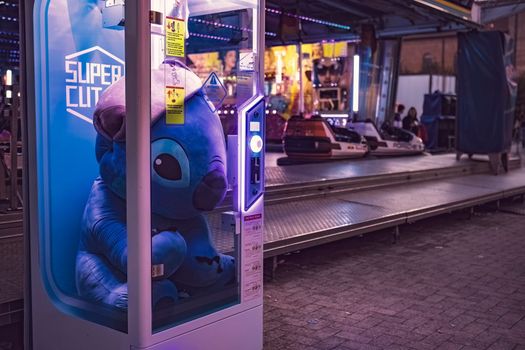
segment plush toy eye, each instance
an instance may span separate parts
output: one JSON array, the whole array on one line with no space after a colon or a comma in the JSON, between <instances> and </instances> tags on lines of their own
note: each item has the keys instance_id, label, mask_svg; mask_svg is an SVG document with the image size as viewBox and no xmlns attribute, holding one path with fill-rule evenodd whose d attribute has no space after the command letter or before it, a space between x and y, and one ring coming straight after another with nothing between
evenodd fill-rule
<instances>
[{"instance_id":1,"label":"plush toy eye","mask_svg":"<svg viewBox=\"0 0 525 350\"><path fill-rule=\"evenodd\" d=\"M176 141L172 139L163 138L154 141L151 146L151 153L152 181L153 181L161 186L165 189L170 188L185 188L189 186L190 182L190 169L188 156L180 144Z\"/></svg>"},{"instance_id":2,"label":"plush toy eye","mask_svg":"<svg viewBox=\"0 0 525 350\"><path fill-rule=\"evenodd\" d=\"M178 160L172 156L166 153L158 155L154 162L154 169L157 174L165 179L174 181L182 179L182 172L180 164Z\"/></svg>"}]
</instances>

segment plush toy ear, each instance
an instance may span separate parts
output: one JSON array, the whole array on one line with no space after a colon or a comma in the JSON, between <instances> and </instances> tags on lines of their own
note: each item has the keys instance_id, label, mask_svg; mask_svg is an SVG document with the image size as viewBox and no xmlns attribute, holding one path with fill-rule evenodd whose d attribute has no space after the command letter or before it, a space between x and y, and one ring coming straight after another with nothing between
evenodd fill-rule
<instances>
[{"instance_id":1,"label":"plush toy ear","mask_svg":"<svg viewBox=\"0 0 525 350\"><path fill-rule=\"evenodd\" d=\"M97 108L94 114L93 122L94 126L98 133L106 138L106 139L118 142L125 142L126 132L125 134L126 125L125 121L126 111L125 106L119 105L114 105L104 108Z\"/></svg>"},{"instance_id":2,"label":"plush toy ear","mask_svg":"<svg viewBox=\"0 0 525 350\"><path fill-rule=\"evenodd\" d=\"M126 113L125 102L125 78L123 77L105 90L100 97L93 118L93 123L98 134L111 141L118 142L125 142L125 119ZM159 69L155 69L152 73L152 89L151 112L152 124L165 115L166 105L165 96L166 76L173 76L178 79L178 83L174 81L169 85L180 86L176 84L182 83L185 87L185 99L187 100L200 91L202 84L199 77L183 64L177 61L169 61L162 65Z\"/></svg>"}]
</instances>

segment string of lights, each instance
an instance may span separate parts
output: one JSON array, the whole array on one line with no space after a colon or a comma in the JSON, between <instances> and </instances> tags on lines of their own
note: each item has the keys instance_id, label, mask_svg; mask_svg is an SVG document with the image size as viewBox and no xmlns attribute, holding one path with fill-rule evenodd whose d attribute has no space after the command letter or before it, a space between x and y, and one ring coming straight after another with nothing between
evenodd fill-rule
<instances>
[{"instance_id":1,"label":"string of lights","mask_svg":"<svg viewBox=\"0 0 525 350\"><path fill-rule=\"evenodd\" d=\"M0 19L3 20L17 22L18 20L18 18L14 17L5 16L1 16Z\"/></svg>"},{"instance_id":2,"label":"string of lights","mask_svg":"<svg viewBox=\"0 0 525 350\"><path fill-rule=\"evenodd\" d=\"M217 40L222 41L227 41L227 42L231 40L232 39L220 36L211 35L198 33L190 32L190 36L195 37Z\"/></svg>"},{"instance_id":3,"label":"string of lights","mask_svg":"<svg viewBox=\"0 0 525 350\"><path fill-rule=\"evenodd\" d=\"M18 5L17 3L13 3L5 1L0 0L0 6L9 7L17 7Z\"/></svg>"},{"instance_id":4,"label":"string of lights","mask_svg":"<svg viewBox=\"0 0 525 350\"><path fill-rule=\"evenodd\" d=\"M253 32L252 28L240 27L223 23L210 21L198 18L189 18L190 23L191 22L200 23L213 26L216 27L224 28L241 31L246 32ZM273 37L277 37L277 33L269 32L265 32L265 35Z\"/></svg>"},{"instance_id":5,"label":"string of lights","mask_svg":"<svg viewBox=\"0 0 525 350\"><path fill-rule=\"evenodd\" d=\"M18 33L12 32L0 31L0 35L6 36L10 36L17 37L19 36Z\"/></svg>"},{"instance_id":6,"label":"string of lights","mask_svg":"<svg viewBox=\"0 0 525 350\"><path fill-rule=\"evenodd\" d=\"M314 23L345 30L351 30L350 26L340 24L315 18L286 12L276 9L270 8L266 8L266 12L271 13L269 14L283 15ZM219 28L224 28L246 32L253 32L251 28L242 27L198 18L189 18L191 22L199 23L213 26ZM190 32L190 36L200 38L216 40L226 42L230 41L232 39L222 36L214 35ZM0 6L11 7L16 7L18 4L0 0ZM0 42L11 44L19 44L19 41L10 39L0 38ZM18 18L9 16L1 16L0 19L6 21L18 22ZM7 36L17 36L13 33L4 31L0 31L0 35ZM271 32L265 32L265 35L271 37L277 37L277 33ZM0 52L7 53L14 55L11 50L0 50Z\"/></svg>"},{"instance_id":7,"label":"string of lights","mask_svg":"<svg viewBox=\"0 0 525 350\"><path fill-rule=\"evenodd\" d=\"M0 38L0 43L13 44L19 44L19 40L11 39Z\"/></svg>"},{"instance_id":8,"label":"string of lights","mask_svg":"<svg viewBox=\"0 0 525 350\"><path fill-rule=\"evenodd\" d=\"M270 8L266 8L266 12L279 15L284 15L305 21L306 21L323 25L344 30L351 30L351 26L343 25L336 23L315 18L286 12L276 9Z\"/></svg>"}]
</instances>

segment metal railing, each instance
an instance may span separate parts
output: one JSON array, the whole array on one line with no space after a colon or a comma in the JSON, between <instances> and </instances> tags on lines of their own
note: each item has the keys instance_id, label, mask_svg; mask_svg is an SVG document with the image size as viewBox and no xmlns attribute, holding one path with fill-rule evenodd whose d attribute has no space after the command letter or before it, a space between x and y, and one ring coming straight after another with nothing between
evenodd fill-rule
<instances>
[{"instance_id":1,"label":"metal railing","mask_svg":"<svg viewBox=\"0 0 525 350\"><path fill-rule=\"evenodd\" d=\"M6 209L4 204L7 204L7 209L11 211L21 209L22 203L22 198L19 187L21 179L22 164L21 160L22 156L22 148L19 125L20 121L20 101L19 88L16 84L5 88L5 92L10 91L10 97L2 98L2 105L0 109L0 117L5 121L9 120L9 123L2 123L10 126L1 131L3 140L0 139L0 200L4 205L1 209Z\"/></svg>"}]
</instances>

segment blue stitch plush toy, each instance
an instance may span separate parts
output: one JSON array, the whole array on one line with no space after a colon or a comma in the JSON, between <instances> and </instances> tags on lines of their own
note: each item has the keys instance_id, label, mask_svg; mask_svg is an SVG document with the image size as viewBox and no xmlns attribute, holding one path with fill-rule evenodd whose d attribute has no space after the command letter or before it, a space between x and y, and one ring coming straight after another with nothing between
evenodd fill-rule
<instances>
[{"instance_id":1,"label":"blue stitch plush toy","mask_svg":"<svg viewBox=\"0 0 525 350\"><path fill-rule=\"evenodd\" d=\"M209 107L201 88L201 83L198 77L186 67L174 63L166 66L167 70L185 81L185 125L166 125L165 111L164 68L153 72L152 83L151 157L152 229L152 264L162 266L163 274L153 281L153 305L167 301L176 302L182 289L191 296L205 290L216 290L235 282L235 263L232 257L218 253L211 240L208 224L202 212L212 210L223 200L227 190L225 141L219 118ZM94 116L94 125L97 131L96 152L100 175L94 182L84 211L80 244L76 264L76 281L79 294L89 300L105 303L121 309L127 309L127 240L126 217L126 161L125 138L126 111L125 104L125 78L121 78L101 95Z\"/></svg>"}]
</instances>

